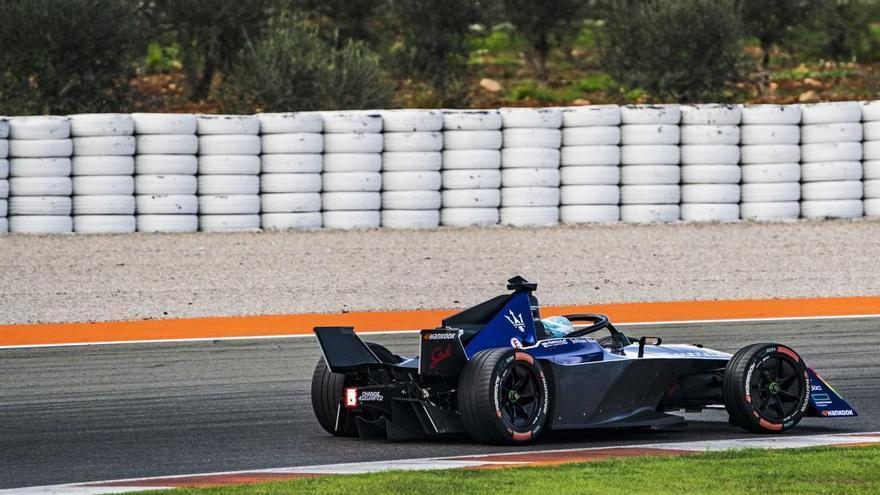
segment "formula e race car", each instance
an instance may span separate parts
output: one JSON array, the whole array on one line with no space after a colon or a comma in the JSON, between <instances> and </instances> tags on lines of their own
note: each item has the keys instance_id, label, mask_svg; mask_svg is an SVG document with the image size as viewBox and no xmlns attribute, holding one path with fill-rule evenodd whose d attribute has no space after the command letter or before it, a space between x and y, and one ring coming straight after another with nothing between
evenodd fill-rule
<instances>
[{"instance_id":1,"label":"formula e race car","mask_svg":"<svg viewBox=\"0 0 880 495\"><path fill-rule=\"evenodd\" d=\"M582 324L563 337L548 336L534 293L537 286L518 276L508 280L509 292L444 319L440 328L421 330L419 357L401 358L380 345L363 342L350 327L318 327L314 329L323 354L313 374L311 397L314 411L321 426L332 435L405 440L466 433L478 442L515 444L530 441L546 430L601 428L665 428L684 424L684 418L668 413L682 410L691 412L724 407L731 423L754 433L778 433L791 429L805 416L827 417L856 416L855 410L790 348L776 343L751 344L732 355L695 345L665 344L657 337L630 338L618 329L602 314L567 315L569 321ZM604 330L607 335L595 339L594 334Z\"/></svg>"}]
</instances>

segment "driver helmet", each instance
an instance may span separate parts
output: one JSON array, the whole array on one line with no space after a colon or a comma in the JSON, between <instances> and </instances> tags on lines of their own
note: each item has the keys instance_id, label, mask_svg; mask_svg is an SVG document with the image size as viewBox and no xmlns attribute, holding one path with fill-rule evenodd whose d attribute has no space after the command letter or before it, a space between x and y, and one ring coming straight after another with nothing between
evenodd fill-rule
<instances>
[{"instance_id":1,"label":"driver helmet","mask_svg":"<svg viewBox=\"0 0 880 495\"><path fill-rule=\"evenodd\" d=\"M553 337L564 337L573 331L574 327L571 321L562 316L553 316L541 320L547 335Z\"/></svg>"}]
</instances>

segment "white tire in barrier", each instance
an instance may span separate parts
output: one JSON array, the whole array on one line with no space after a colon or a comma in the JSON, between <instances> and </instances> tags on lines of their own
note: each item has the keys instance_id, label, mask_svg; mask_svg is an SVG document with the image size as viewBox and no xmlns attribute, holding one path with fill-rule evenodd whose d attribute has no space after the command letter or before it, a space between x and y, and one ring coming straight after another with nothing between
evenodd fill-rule
<instances>
[{"instance_id":1,"label":"white tire in barrier","mask_svg":"<svg viewBox=\"0 0 880 495\"><path fill-rule=\"evenodd\" d=\"M169 175L141 175L135 176L135 193L139 195L185 195L196 194L198 184L197 177L190 175Z\"/></svg>"},{"instance_id":2,"label":"white tire in barrier","mask_svg":"<svg viewBox=\"0 0 880 495\"><path fill-rule=\"evenodd\" d=\"M384 138L384 143L383 147L384 151L401 152L430 151L439 151L443 149L443 132L389 132L383 134Z\"/></svg>"},{"instance_id":3,"label":"white tire in barrier","mask_svg":"<svg viewBox=\"0 0 880 495\"><path fill-rule=\"evenodd\" d=\"M866 141L875 141L880 140L880 121L871 121L869 122L865 122L862 124L863 134L863 139Z\"/></svg>"},{"instance_id":4,"label":"white tire in barrier","mask_svg":"<svg viewBox=\"0 0 880 495\"><path fill-rule=\"evenodd\" d=\"M560 187L560 203L563 205L579 205L583 204L592 205L618 205L620 198L620 191L618 186L610 185L571 185Z\"/></svg>"},{"instance_id":5,"label":"white tire in barrier","mask_svg":"<svg viewBox=\"0 0 880 495\"><path fill-rule=\"evenodd\" d=\"M800 203L797 201L789 201L785 202L743 202L740 206L741 217L743 220L762 221L795 220L800 217Z\"/></svg>"},{"instance_id":6,"label":"white tire in barrier","mask_svg":"<svg viewBox=\"0 0 880 495\"><path fill-rule=\"evenodd\" d=\"M515 206L513 207L503 207L499 209L500 222L505 225L518 226L547 226L554 225L559 223L559 208L554 206L546 207Z\"/></svg>"},{"instance_id":7,"label":"white tire in barrier","mask_svg":"<svg viewBox=\"0 0 880 495\"><path fill-rule=\"evenodd\" d=\"M327 111L325 112L319 112L323 120L323 129L324 133L381 133L383 121L380 113L357 111Z\"/></svg>"},{"instance_id":8,"label":"white tire in barrier","mask_svg":"<svg viewBox=\"0 0 880 495\"><path fill-rule=\"evenodd\" d=\"M134 178L131 176L80 176L72 178L72 193L75 195L131 195L134 193Z\"/></svg>"},{"instance_id":9,"label":"white tire in barrier","mask_svg":"<svg viewBox=\"0 0 880 495\"><path fill-rule=\"evenodd\" d=\"M734 164L738 164L740 160L740 147L736 145L712 144L693 144L680 146L681 159L681 163L685 165Z\"/></svg>"},{"instance_id":10,"label":"white tire in barrier","mask_svg":"<svg viewBox=\"0 0 880 495\"><path fill-rule=\"evenodd\" d=\"M10 177L65 177L71 175L72 166L72 162L70 158L13 158L8 161L9 165L9 170L8 172Z\"/></svg>"},{"instance_id":11,"label":"white tire in barrier","mask_svg":"<svg viewBox=\"0 0 880 495\"><path fill-rule=\"evenodd\" d=\"M353 229L374 229L379 227L381 223L381 216L379 210L373 211L323 211L323 223L325 228L330 229L352 230Z\"/></svg>"},{"instance_id":12,"label":"white tire in barrier","mask_svg":"<svg viewBox=\"0 0 880 495\"><path fill-rule=\"evenodd\" d=\"M8 156L8 140L4 139L0 139L0 159L6 159Z\"/></svg>"},{"instance_id":13,"label":"white tire in barrier","mask_svg":"<svg viewBox=\"0 0 880 495\"><path fill-rule=\"evenodd\" d=\"M560 149L539 147L533 148L522 147L524 148L504 148L501 152L501 160L502 168L558 168L560 161Z\"/></svg>"},{"instance_id":14,"label":"white tire in barrier","mask_svg":"<svg viewBox=\"0 0 880 495\"><path fill-rule=\"evenodd\" d=\"M136 220L137 232L154 233L174 233L197 232L199 223L197 215L165 214L157 215L137 215Z\"/></svg>"},{"instance_id":15,"label":"white tire in barrier","mask_svg":"<svg viewBox=\"0 0 880 495\"><path fill-rule=\"evenodd\" d=\"M14 140L62 140L70 137L70 121L68 117L50 116L26 116L24 117L14 117L9 120L9 125L8 138Z\"/></svg>"},{"instance_id":16,"label":"white tire in barrier","mask_svg":"<svg viewBox=\"0 0 880 495\"><path fill-rule=\"evenodd\" d=\"M680 127L680 141L682 145L705 144L740 144L740 130L739 126L733 125L685 125Z\"/></svg>"},{"instance_id":17,"label":"white tire in barrier","mask_svg":"<svg viewBox=\"0 0 880 495\"><path fill-rule=\"evenodd\" d=\"M4 220L8 213L8 201L5 199L0 199L0 218L3 218Z\"/></svg>"},{"instance_id":18,"label":"white tire in barrier","mask_svg":"<svg viewBox=\"0 0 880 495\"><path fill-rule=\"evenodd\" d=\"M8 199L8 215L13 216L28 216L32 215L47 216L70 215L72 211L72 201L70 197L66 196L16 196Z\"/></svg>"},{"instance_id":19,"label":"white tire in barrier","mask_svg":"<svg viewBox=\"0 0 880 495\"><path fill-rule=\"evenodd\" d=\"M68 177L14 177L9 180L9 188L12 196L69 196L72 192L72 180Z\"/></svg>"},{"instance_id":20,"label":"white tire in barrier","mask_svg":"<svg viewBox=\"0 0 880 495\"><path fill-rule=\"evenodd\" d=\"M136 230L136 218L132 215L78 215L73 217L73 230L75 233L88 234L123 234L134 233Z\"/></svg>"},{"instance_id":21,"label":"white tire in barrier","mask_svg":"<svg viewBox=\"0 0 880 495\"><path fill-rule=\"evenodd\" d=\"M558 150L562 142L561 132L559 129L537 128L507 128L502 131L504 148L548 148Z\"/></svg>"},{"instance_id":22,"label":"white tire in barrier","mask_svg":"<svg viewBox=\"0 0 880 495\"><path fill-rule=\"evenodd\" d=\"M255 214L260 213L261 200L259 195L203 195L199 197L199 214L215 214L222 215Z\"/></svg>"},{"instance_id":23,"label":"white tire in barrier","mask_svg":"<svg viewBox=\"0 0 880 495\"><path fill-rule=\"evenodd\" d=\"M200 215L198 223L200 231L207 232L246 232L259 230L261 222L260 215L256 214L249 215L245 214L241 215L233 214L231 215Z\"/></svg>"},{"instance_id":24,"label":"white tire in barrier","mask_svg":"<svg viewBox=\"0 0 880 495\"><path fill-rule=\"evenodd\" d=\"M681 170L679 166L675 165L628 165L620 168L620 184L644 184L649 185L672 184L679 184L681 176Z\"/></svg>"},{"instance_id":25,"label":"white tire in barrier","mask_svg":"<svg viewBox=\"0 0 880 495\"><path fill-rule=\"evenodd\" d=\"M502 187L558 187L560 182L560 174L558 169L554 168L513 168L502 170Z\"/></svg>"},{"instance_id":26,"label":"white tire in barrier","mask_svg":"<svg viewBox=\"0 0 880 495\"><path fill-rule=\"evenodd\" d=\"M555 207L559 205L560 197L560 192L558 187L505 187L501 189L501 203L502 207L546 207L550 206Z\"/></svg>"},{"instance_id":27,"label":"white tire in barrier","mask_svg":"<svg viewBox=\"0 0 880 495\"><path fill-rule=\"evenodd\" d=\"M880 160L880 141L867 141L863 143L863 160Z\"/></svg>"},{"instance_id":28,"label":"white tire in barrier","mask_svg":"<svg viewBox=\"0 0 880 495\"><path fill-rule=\"evenodd\" d=\"M135 211L140 215L192 215L198 213L198 198L195 194L185 195L179 195L169 194L167 195L141 195L135 196Z\"/></svg>"},{"instance_id":29,"label":"white tire in barrier","mask_svg":"<svg viewBox=\"0 0 880 495\"><path fill-rule=\"evenodd\" d=\"M742 179L742 183L768 183L791 182L796 182L800 181L801 175L801 166L797 163L778 163L776 164L767 164L745 165L741 167Z\"/></svg>"},{"instance_id":30,"label":"white tire in barrier","mask_svg":"<svg viewBox=\"0 0 880 495\"><path fill-rule=\"evenodd\" d=\"M621 204L628 205L639 204L656 205L673 204L677 205L680 201L681 197L681 187L677 185L626 185L620 186L620 190Z\"/></svg>"},{"instance_id":31,"label":"white tire in barrier","mask_svg":"<svg viewBox=\"0 0 880 495\"><path fill-rule=\"evenodd\" d=\"M319 153L323 152L324 142L323 135L318 133L289 133L287 134L263 134L261 137L261 150L263 154L290 154Z\"/></svg>"},{"instance_id":32,"label":"white tire in barrier","mask_svg":"<svg viewBox=\"0 0 880 495\"><path fill-rule=\"evenodd\" d=\"M73 148L71 139L56 139L52 140L9 140L9 157L21 158L68 157L72 155Z\"/></svg>"},{"instance_id":33,"label":"white tire in barrier","mask_svg":"<svg viewBox=\"0 0 880 495\"><path fill-rule=\"evenodd\" d=\"M616 205L563 205L559 209L561 223L615 223L620 221L620 207Z\"/></svg>"},{"instance_id":34,"label":"white tire in barrier","mask_svg":"<svg viewBox=\"0 0 880 495\"><path fill-rule=\"evenodd\" d=\"M833 200L861 199L863 194L863 189L862 182L858 180L850 181L837 181L817 182L803 183L801 197L804 200L818 200L822 201Z\"/></svg>"},{"instance_id":35,"label":"white tire in barrier","mask_svg":"<svg viewBox=\"0 0 880 495\"><path fill-rule=\"evenodd\" d=\"M141 135L194 135L197 130L197 120L195 115L189 114L136 113L130 114L134 122L135 133ZM139 153L148 153L140 150L140 139L138 145Z\"/></svg>"},{"instance_id":36,"label":"white tire in barrier","mask_svg":"<svg viewBox=\"0 0 880 495\"><path fill-rule=\"evenodd\" d=\"M381 206L381 194L378 192L324 192L322 195L322 207L325 211L350 211L379 210Z\"/></svg>"},{"instance_id":37,"label":"white tire in barrier","mask_svg":"<svg viewBox=\"0 0 880 495\"><path fill-rule=\"evenodd\" d=\"M500 108L499 110L504 128L546 128L557 129L561 127L562 123L562 113L559 109L553 108L508 108Z\"/></svg>"},{"instance_id":38,"label":"white tire in barrier","mask_svg":"<svg viewBox=\"0 0 880 495\"><path fill-rule=\"evenodd\" d=\"M136 136L136 149L138 154L143 155L147 154L152 155L192 155L197 153L199 148L199 142L198 137L192 134L147 134Z\"/></svg>"},{"instance_id":39,"label":"white tire in barrier","mask_svg":"<svg viewBox=\"0 0 880 495\"><path fill-rule=\"evenodd\" d=\"M861 162L855 161L849 162L815 162L805 163L802 165L801 176L803 182L834 181L857 181L862 179L862 166Z\"/></svg>"},{"instance_id":40,"label":"white tire in barrier","mask_svg":"<svg viewBox=\"0 0 880 495\"><path fill-rule=\"evenodd\" d=\"M402 171L400 172L384 172L382 175L382 189L385 191L439 191L441 187L441 173L436 171Z\"/></svg>"},{"instance_id":41,"label":"white tire in barrier","mask_svg":"<svg viewBox=\"0 0 880 495\"><path fill-rule=\"evenodd\" d=\"M265 213L261 214L261 225L264 230L282 231L293 230L309 230L320 229L322 225L322 215L320 211L315 212L279 213Z\"/></svg>"},{"instance_id":42,"label":"white tire in barrier","mask_svg":"<svg viewBox=\"0 0 880 495\"><path fill-rule=\"evenodd\" d=\"M382 167L382 155L377 153L331 153L323 155L323 172L327 173L344 172L379 172Z\"/></svg>"},{"instance_id":43,"label":"white tire in barrier","mask_svg":"<svg viewBox=\"0 0 880 495\"><path fill-rule=\"evenodd\" d=\"M786 163L799 162L801 155L801 148L797 145L745 145L740 147L741 156L740 160L742 164L755 164Z\"/></svg>"},{"instance_id":44,"label":"white tire in barrier","mask_svg":"<svg viewBox=\"0 0 880 495\"><path fill-rule=\"evenodd\" d=\"M444 149L449 150L466 150L477 149L481 150L496 149L501 149L503 141L502 131L498 130L448 130L443 133L444 145Z\"/></svg>"},{"instance_id":45,"label":"white tire in barrier","mask_svg":"<svg viewBox=\"0 0 880 495\"><path fill-rule=\"evenodd\" d=\"M806 104L801 106L802 116L801 123L805 125L812 124L837 123L842 122L860 122L862 118L862 109L858 102L826 102L824 103Z\"/></svg>"},{"instance_id":46,"label":"white tire in barrier","mask_svg":"<svg viewBox=\"0 0 880 495\"><path fill-rule=\"evenodd\" d=\"M262 193L316 193L321 191L322 187L322 178L321 174L314 173L310 174L263 174L260 178L260 189Z\"/></svg>"},{"instance_id":47,"label":"white tire in barrier","mask_svg":"<svg viewBox=\"0 0 880 495\"><path fill-rule=\"evenodd\" d=\"M843 123L815 124L805 125L801 127L801 143L809 144L814 143L857 142L862 141L863 132L861 123L855 122Z\"/></svg>"},{"instance_id":48,"label":"white tire in barrier","mask_svg":"<svg viewBox=\"0 0 880 495\"><path fill-rule=\"evenodd\" d=\"M74 156L71 162L71 173L78 176L97 175L133 175L135 171L135 159L130 156Z\"/></svg>"},{"instance_id":49,"label":"white tire in barrier","mask_svg":"<svg viewBox=\"0 0 880 495\"><path fill-rule=\"evenodd\" d=\"M442 187L445 189L496 189L500 187L501 183L501 174L500 170L486 169L480 169L468 170L446 170L442 171L441 176Z\"/></svg>"},{"instance_id":50,"label":"white tire in barrier","mask_svg":"<svg viewBox=\"0 0 880 495\"><path fill-rule=\"evenodd\" d=\"M236 195L240 194L251 195L259 194L260 188L260 180L259 176L253 175L204 175L198 177L198 193L201 195Z\"/></svg>"},{"instance_id":51,"label":"white tire in barrier","mask_svg":"<svg viewBox=\"0 0 880 495\"><path fill-rule=\"evenodd\" d=\"M379 191L382 187L382 174L373 172L358 172L326 173L322 175L323 186L321 190L329 192L360 192Z\"/></svg>"},{"instance_id":52,"label":"white tire in barrier","mask_svg":"<svg viewBox=\"0 0 880 495\"><path fill-rule=\"evenodd\" d=\"M862 120L865 122L874 121L880 120L880 101L861 101Z\"/></svg>"},{"instance_id":53,"label":"white tire in barrier","mask_svg":"<svg viewBox=\"0 0 880 495\"><path fill-rule=\"evenodd\" d=\"M620 206L620 214L622 222L631 223L670 223L680 221L680 208L678 204L629 204Z\"/></svg>"},{"instance_id":54,"label":"white tire in barrier","mask_svg":"<svg viewBox=\"0 0 880 495\"><path fill-rule=\"evenodd\" d=\"M264 135L269 134L314 133L321 133L323 130L323 120L320 112L291 112L287 113L262 113L255 115L260 123L260 133Z\"/></svg>"},{"instance_id":55,"label":"white tire in barrier","mask_svg":"<svg viewBox=\"0 0 880 495\"><path fill-rule=\"evenodd\" d=\"M10 129L9 119L4 117L0 117L0 139L4 140L8 138Z\"/></svg>"},{"instance_id":56,"label":"white tire in barrier","mask_svg":"<svg viewBox=\"0 0 880 495\"><path fill-rule=\"evenodd\" d=\"M406 109L390 110L381 112L384 132L412 132L439 131L443 129L444 121L444 117L442 112L438 110Z\"/></svg>"},{"instance_id":57,"label":"white tire in barrier","mask_svg":"<svg viewBox=\"0 0 880 495\"><path fill-rule=\"evenodd\" d=\"M797 105L785 105L761 104L759 105L746 105L742 107L742 117L741 124L746 125L756 124L761 125L765 124L776 125L796 125L801 123L801 108Z\"/></svg>"},{"instance_id":58,"label":"white tire in barrier","mask_svg":"<svg viewBox=\"0 0 880 495\"><path fill-rule=\"evenodd\" d=\"M863 202L860 200L847 200L807 200L801 202L801 215L805 218L813 219L830 218L858 218L864 216Z\"/></svg>"},{"instance_id":59,"label":"white tire in barrier","mask_svg":"<svg viewBox=\"0 0 880 495\"><path fill-rule=\"evenodd\" d=\"M668 105L629 105L620 107L621 119L621 124L679 124L681 117L681 111L679 105L673 104Z\"/></svg>"},{"instance_id":60,"label":"white tire in barrier","mask_svg":"<svg viewBox=\"0 0 880 495\"><path fill-rule=\"evenodd\" d=\"M9 181L5 179L0 179L0 199L3 199L8 198L9 194Z\"/></svg>"},{"instance_id":61,"label":"white tire in barrier","mask_svg":"<svg viewBox=\"0 0 880 495\"><path fill-rule=\"evenodd\" d=\"M261 160L259 155L203 155L198 158L198 173L201 175L255 175L260 173L261 169Z\"/></svg>"},{"instance_id":62,"label":"white tire in barrier","mask_svg":"<svg viewBox=\"0 0 880 495\"><path fill-rule=\"evenodd\" d=\"M441 206L441 193L438 191L388 191L382 193L381 200L381 208L384 210L438 210Z\"/></svg>"},{"instance_id":63,"label":"white tire in barrier","mask_svg":"<svg viewBox=\"0 0 880 495\"><path fill-rule=\"evenodd\" d=\"M58 215L46 216L35 216L9 216L8 221L9 231L13 233L42 234L59 234L72 233L73 227L73 222L71 216L62 216Z\"/></svg>"},{"instance_id":64,"label":"white tire in barrier","mask_svg":"<svg viewBox=\"0 0 880 495\"><path fill-rule=\"evenodd\" d=\"M862 162L863 170L863 179L880 179L880 161L876 160L870 160Z\"/></svg>"},{"instance_id":65,"label":"white tire in barrier","mask_svg":"<svg viewBox=\"0 0 880 495\"><path fill-rule=\"evenodd\" d=\"M93 196L74 196L72 199L72 211L73 215L133 215L136 210L136 204L135 197L131 195L97 195Z\"/></svg>"},{"instance_id":66,"label":"white tire in barrier","mask_svg":"<svg viewBox=\"0 0 880 495\"><path fill-rule=\"evenodd\" d=\"M625 145L620 148L621 152L620 161L621 165L659 165L663 164L676 165L680 163L680 148L676 145Z\"/></svg>"},{"instance_id":67,"label":"white tire in barrier","mask_svg":"<svg viewBox=\"0 0 880 495\"><path fill-rule=\"evenodd\" d=\"M100 136L131 136L134 132L134 120L130 114L108 113L98 113L96 114L80 114L68 116L70 120L70 130L71 136L77 137Z\"/></svg>"},{"instance_id":68,"label":"white tire in barrier","mask_svg":"<svg viewBox=\"0 0 880 495\"><path fill-rule=\"evenodd\" d=\"M615 185L620 183L620 168L616 166L567 166L560 169L560 184L567 185Z\"/></svg>"},{"instance_id":69,"label":"white tire in barrier","mask_svg":"<svg viewBox=\"0 0 880 495\"><path fill-rule=\"evenodd\" d=\"M443 110L443 128L447 130L496 130L501 129L502 125L502 119L500 113L496 110Z\"/></svg>"},{"instance_id":70,"label":"white tire in barrier","mask_svg":"<svg viewBox=\"0 0 880 495\"><path fill-rule=\"evenodd\" d=\"M382 170L387 172L404 171L439 171L443 164L443 155L440 151L418 152L389 152L387 151L382 154Z\"/></svg>"},{"instance_id":71,"label":"white tire in barrier","mask_svg":"<svg viewBox=\"0 0 880 495\"><path fill-rule=\"evenodd\" d=\"M262 173L321 173L323 169L324 156L320 154L283 154L265 155L265 154L260 157ZM376 156L371 154L370 157Z\"/></svg>"},{"instance_id":72,"label":"white tire in barrier","mask_svg":"<svg viewBox=\"0 0 880 495\"><path fill-rule=\"evenodd\" d=\"M801 190L800 184L796 182L781 183L744 183L741 187L741 202L748 203L756 202L760 203L769 202L790 202L800 200Z\"/></svg>"},{"instance_id":73,"label":"white tire in barrier","mask_svg":"<svg viewBox=\"0 0 880 495\"><path fill-rule=\"evenodd\" d=\"M261 205L261 211L264 213L288 213L317 212L321 211L322 206L321 193L274 193L260 195Z\"/></svg>"},{"instance_id":74,"label":"white tire in barrier","mask_svg":"<svg viewBox=\"0 0 880 495\"><path fill-rule=\"evenodd\" d=\"M583 146L606 145L616 145L620 143L621 139L621 132L620 127L614 126L594 126L590 127L567 127L562 129L562 146Z\"/></svg>"},{"instance_id":75,"label":"white tire in barrier","mask_svg":"<svg viewBox=\"0 0 880 495\"><path fill-rule=\"evenodd\" d=\"M206 115L197 115L197 134L202 135L257 135L260 131L260 123L259 118L255 115Z\"/></svg>"},{"instance_id":76,"label":"white tire in barrier","mask_svg":"<svg viewBox=\"0 0 880 495\"><path fill-rule=\"evenodd\" d=\"M198 170L198 158L194 155L136 155L134 159L135 167L135 173L139 175L162 175L166 174L175 175L195 175Z\"/></svg>"},{"instance_id":77,"label":"white tire in barrier","mask_svg":"<svg viewBox=\"0 0 880 495\"><path fill-rule=\"evenodd\" d=\"M501 152L498 150L490 150L444 150L442 153L442 169L446 170L455 169L497 169L501 167Z\"/></svg>"},{"instance_id":78,"label":"white tire in barrier","mask_svg":"<svg viewBox=\"0 0 880 495\"><path fill-rule=\"evenodd\" d=\"M562 125L565 127L608 126L618 126L621 120L620 111L620 107L616 105L589 105L585 106L565 107L561 108L562 114Z\"/></svg>"},{"instance_id":79,"label":"white tire in barrier","mask_svg":"<svg viewBox=\"0 0 880 495\"><path fill-rule=\"evenodd\" d=\"M680 130L678 125L656 124L628 124L620 127L622 145L643 145L666 144L678 144L680 140Z\"/></svg>"},{"instance_id":80,"label":"white tire in barrier","mask_svg":"<svg viewBox=\"0 0 880 495\"><path fill-rule=\"evenodd\" d=\"M741 167L738 165L686 165L681 167L681 182L684 184L739 184L741 177Z\"/></svg>"},{"instance_id":81,"label":"white tire in barrier","mask_svg":"<svg viewBox=\"0 0 880 495\"><path fill-rule=\"evenodd\" d=\"M499 224L500 217L498 209L481 207L477 208L464 208L445 208L441 210L441 224L445 226L459 227L480 226L487 226Z\"/></svg>"},{"instance_id":82,"label":"white tire in barrier","mask_svg":"<svg viewBox=\"0 0 880 495\"><path fill-rule=\"evenodd\" d=\"M863 181L863 197L867 199L873 199L880 198L880 180L876 179L869 180Z\"/></svg>"},{"instance_id":83,"label":"white tire in barrier","mask_svg":"<svg viewBox=\"0 0 880 495\"><path fill-rule=\"evenodd\" d=\"M616 146L565 146L561 148L560 163L564 166L616 166L620 164L621 154L620 147Z\"/></svg>"},{"instance_id":84,"label":"white tire in barrier","mask_svg":"<svg viewBox=\"0 0 880 495\"><path fill-rule=\"evenodd\" d=\"M383 210L381 213L381 226L386 228L399 229L420 229L435 228L439 226L440 218L440 214L438 210Z\"/></svg>"},{"instance_id":85,"label":"white tire in barrier","mask_svg":"<svg viewBox=\"0 0 880 495\"><path fill-rule=\"evenodd\" d=\"M714 125L737 125L740 123L742 116L741 106L732 104L697 104L695 105L683 105L680 107L681 113L681 124Z\"/></svg>"},{"instance_id":86,"label":"white tire in barrier","mask_svg":"<svg viewBox=\"0 0 880 495\"><path fill-rule=\"evenodd\" d=\"M4 159L0 159L0 179L7 179L9 175L9 161Z\"/></svg>"},{"instance_id":87,"label":"white tire in barrier","mask_svg":"<svg viewBox=\"0 0 880 495\"><path fill-rule=\"evenodd\" d=\"M803 144L801 148L802 162L808 162L848 161L858 161L862 159L862 144L857 142L851 142L849 143L831 143Z\"/></svg>"},{"instance_id":88,"label":"white tire in barrier","mask_svg":"<svg viewBox=\"0 0 880 495\"><path fill-rule=\"evenodd\" d=\"M442 208L496 208L500 206L501 202L501 193L499 189L453 189L442 191Z\"/></svg>"},{"instance_id":89,"label":"white tire in barrier","mask_svg":"<svg viewBox=\"0 0 880 495\"><path fill-rule=\"evenodd\" d=\"M260 136L254 135L202 135L198 137L199 155L256 155L260 154L261 148Z\"/></svg>"},{"instance_id":90,"label":"white tire in barrier","mask_svg":"<svg viewBox=\"0 0 880 495\"><path fill-rule=\"evenodd\" d=\"M740 127L741 137L741 144L746 145L774 145L793 144L795 145L800 143L800 127L796 125L745 125Z\"/></svg>"},{"instance_id":91,"label":"white tire in barrier","mask_svg":"<svg viewBox=\"0 0 880 495\"><path fill-rule=\"evenodd\" d=\"M135 154L136 142L135 137L131 136L98 136L94 137L76 137L72 139L73 153L78 156L130 156Z\"/></svg>"},{"instance_id":92,"label":"white tire in barrier","mask_svg":"<svg viewBox=\"0 0 880 495\"><path fill-rule=\"evenodd\" d=\"M379 133L347 133L343 134L324 134L324 151L327 153L379 153L383 151L383 135Z\"/></svg>"},{"instance_id":93,"label":"white tire in barrier","mask_svg":"<svg viewBox=\"0 0 880 495\"><path fill-rule=\"evenodd\" d=\"M871 198L863 201L863 205L864 211L865 216L874 217L880 216L880 198Z\"/></svg>"},{"instance_id":94,"label":"white tire in barrier","mask_svg":"<svg viewBox=\"0 0 880 495\"><path fill-rule=\"evenodd\" d=\"M714 203L683 203L681 206L681 221L704 222L725 222L738 221L740 218L740 205L737 203L732 204Z\"/></svg>"},{"instance_id":95,"label":"white tire in barrier","mask_svg":"<svg viewBox=\"0 0 880 495\"><path fill-rule=\"evenodd\" d=\"M681 187L681 203L719 204L740 202L740 186L737 184L686 184Z\"/></svg>"}]
</instances>

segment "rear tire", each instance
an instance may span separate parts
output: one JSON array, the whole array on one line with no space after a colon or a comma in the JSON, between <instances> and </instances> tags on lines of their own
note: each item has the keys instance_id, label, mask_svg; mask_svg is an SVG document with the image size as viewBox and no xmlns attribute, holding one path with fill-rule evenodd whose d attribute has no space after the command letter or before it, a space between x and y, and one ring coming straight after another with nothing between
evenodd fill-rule
<instances>
[{"instance_id":1,"label":"rear tire","mask_svg":"<svg viewBox=\"0 0 880 495\"><path fill-rule=\"evenodd\" d=\"M345 386L345 375L331 372L322 357L318 361L313 375L311 389L311 397L313 409L316 418L324 430L335 436L345 437L356 436L357 432L353 425L346 428L348 422L345 421L347 413L341 406L344 386ZM339 418L339 429L337 429L337 414Z\"/></svg>"}]
</instances>

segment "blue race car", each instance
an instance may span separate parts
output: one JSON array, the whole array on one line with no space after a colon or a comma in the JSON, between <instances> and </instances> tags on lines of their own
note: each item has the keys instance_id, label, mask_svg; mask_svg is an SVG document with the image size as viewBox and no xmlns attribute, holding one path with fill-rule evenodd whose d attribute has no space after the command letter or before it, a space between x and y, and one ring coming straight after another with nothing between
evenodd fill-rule
<instances>
[{"instance_id":1,"label":"blue race car","mask_svg":"<svg viewBox=\"0 0 880 495\"><path fill-rule=\"evenodd\" d=\"M779 433L793 428L804 416L827 417L857 416L855 410L789 347L773 343L751 344L732 355L695 345L665 344L657 337L630 338L614 326L604 314L567 315L564 320L575 323L563 337L543 320L534 293L537 286L518 276L508 280L509 292L444 319L439 328L420 331L420 356L403 359L378 344L362 342L351 327L318 327L314 329L323 354L314 371L311 394L314 412L321 426L332 435L405 440L465 433L478 442L497 444L514 444L532 441L546 430L643 427L658 428L682 425L685 419L670 411L696 412L708 408L726 408L731 423L754 433ZM604 330L608 334L596 339L595 334Z\"/></svg>"}]
</instances>

